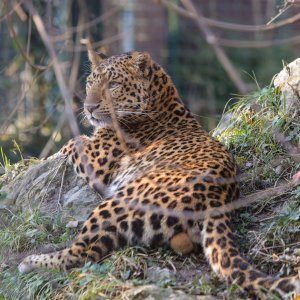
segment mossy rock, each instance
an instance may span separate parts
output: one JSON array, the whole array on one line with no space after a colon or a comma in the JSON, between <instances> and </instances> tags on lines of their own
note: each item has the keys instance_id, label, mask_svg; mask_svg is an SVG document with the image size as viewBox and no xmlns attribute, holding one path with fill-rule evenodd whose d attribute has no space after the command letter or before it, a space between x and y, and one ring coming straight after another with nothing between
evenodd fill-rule
<instances>
[{"instance_id":1,"label":"mossy rock","mask_svg":"<svg viewBox=\"0 0 300 300\"><path fill-rule=\"evenodd\" d=\"M21 171L15 170L11 171L0 177L1 184L0 189L1 200L0 201L0 208L6 208L16 212L21 209L24 211L33 211L38 209L43 215L52 216L61 212L63 219L68 220L84 221L97 204L102 201L100 195L95 193L83 180L77 177L71 166L67 165L63 159L54 159L52 160L46 160L39 163L31 165L27 167L23 167Z\"/></svg>"}]
</instances>

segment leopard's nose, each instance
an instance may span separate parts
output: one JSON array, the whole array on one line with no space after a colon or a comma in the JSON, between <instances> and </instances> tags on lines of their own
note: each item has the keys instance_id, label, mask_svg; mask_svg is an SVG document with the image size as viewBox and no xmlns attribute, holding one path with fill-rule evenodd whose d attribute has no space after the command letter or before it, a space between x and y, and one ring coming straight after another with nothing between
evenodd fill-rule
<instances>
[{"instance_id":1,"label":"leopard's nose","mask_svg":"<svg viewBox=\"0 0 300 300\"><path fill-rule=\"evenodd\" d=\"M92 114L94 110L95 111L98 107L99 108L100 105L98 104L84 104L84 108L89 112Z\"/></svg>"}]
</instances>

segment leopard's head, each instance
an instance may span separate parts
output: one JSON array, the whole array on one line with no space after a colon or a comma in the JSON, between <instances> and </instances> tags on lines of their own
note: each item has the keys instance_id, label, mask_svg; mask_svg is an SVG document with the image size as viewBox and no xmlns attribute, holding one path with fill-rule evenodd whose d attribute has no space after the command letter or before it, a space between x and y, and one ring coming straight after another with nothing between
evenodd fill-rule
<instances>
[{"instance_id":1,"label":"leopard's head","mask_svg":"<svg viewBox=\"0 0 300 300\"><path fill-rule=\"evenodd\" d=\"M119 121L125 123L131 120L135 120L142 119L149 109L149 89L153 72L153 62L149 54L145 52L130 52L120 55L109 57L89 51L89 59L91 63L91 74L87 77L86 90L86 98L84 104L85 114L92 125L97 126L104 126L112 122L112 114L111 116L112 106L115 115Z\"/></svg>"}]
</instances>

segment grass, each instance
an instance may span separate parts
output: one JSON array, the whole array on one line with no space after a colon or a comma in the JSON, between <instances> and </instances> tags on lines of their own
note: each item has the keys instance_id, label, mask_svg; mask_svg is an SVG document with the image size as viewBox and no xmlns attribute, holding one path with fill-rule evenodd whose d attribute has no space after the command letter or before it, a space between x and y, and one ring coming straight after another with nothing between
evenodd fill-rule
<instances>
[{"instance_id":1,"label":"grass","mask_svg":"<svg viewBox=\"0 0 300 300\"><path fill-rule=\"evenodd\" d=\"M65 228L65 224L61 222L59 217L54 218L44 217L37 211L27 213L19 212L13 215L9 211L1 212L2 218L0 222L0 238L1 242L0 251L1 262L0 269L0 299L57 299L60 295L64 299L123 299L124 292L131 300L137 292L137 288L141 288L140 294L151 293L155 290L157 294L183 291L189 295L200 294L204 295L228 293L224 284L217 280L215 276L207 276L207 266L204 262L203 256L195 256L181 257L166 249L151 250L136 246L127 248L117 251L103 260L101 264L95 264L87 263L84 267L75 269L67 273L55 270L41 270L37 273L32 273L20 275L17 270L17 264L28 252L33 253L40 252L42 245L49 245L60 248L72 239L76 233ZM187 281L186 276L193 279Z\"/></svg>"},{"instance_id":2,"label":"grass","mask_svg":"<svg viewBox=\"0 0 300 300\"><path fill-rule=\"evenodd\" d=\"M160 278L156 281L152 281L147 277L148 271L154 264L158 270L161 270L161 261L157 260L157 256L161 255L161 251L156 253L150 253L150 255L145 255L144 251L139 248L133 247L115 252L112 256L106 259L100 264L93 264L87 263L84 267L75 269L68 273L56 271L33 273L20 276L16 270L7 270L2 273L2 295L5 299L12 295L12 299L20 299L22 295L27 295L28 299L54 299L59 296L65 299L83 299L123 299L124 292L131 299L137 292L137 288L151 286L153 290L157 289L160 292L165 291L168 287L171 291L182 290L189 294L207 294L207 295L220 293L226 287L218 281L202 280L199 285L199 278L194 278L194 281L184 285L177 280L175 276ZM173 260L179 262L181 259ZM166 252L168 256L171 253ZM218 288L215 284L219 284Z\"/></svg>"},{"instance_id":3,"label":"grass","mask_svg":"<svg viewBox=\"0 0 300 300\"><path fill-rule=\"evenodd\" d=\"M0 166L1 167L7 172L9 169L11 165L10 166L10 161L4 151L2 147L0 145L0 159L1 157Z\"/></svg>"},{"instance_id":4,"label":"grass","mask_svg":"<svg viewBox=\"0 0 300 300\"><path fill-rule=\"evenodd\" d=\"M300 163L293 159L291 153L282 147L282 142L287 142L294 146L298 146L300 142L300 116L295 113L292 119L286 111L284 102L279 91L271 85L262 89L258 87L258 91L246 96L239 97L237 102L230 107L224 114L219 126L214 130L213 135L227 147L235 157L242 172L241 183L242 194L244 195L276 184L278 180L289 180L300 168ZM276 274L287 275L292 273L293 266L296 266L298 257L295 253L300 249L300 186L294 190L274 198L253 204L249 207L238 210L234 215L234 220L238 233L240 247L247 257L253 260L255 265L259 265L260 269L270 274ZM281 133L281 139L277 137ZM285 141L281 140L283 135Z\"/></svg>"},{"instance_id":5,"label":"grass","mask_svg":"<svg viewBox=\"0 0 300 300\"><path fill-rule=\"evenodd\" d=\"M0 167L1 167L7 172L12 171L10 170L15 167L11 164L9 159L5 152L4 153L3 147L0 146ZM14 154L19 156L20 157L20 161L23 162L24 160L21 149L20 148L18 144L14 139L13 142L13 149L11 150Z\"/></svg>"},{"instance_id":6,"label":"grass","mask_svg":"<svg viewBox=\"0 0 300 300\"><path fill-rule=\"evenodd\" d=\"M23 257L22 253L26 254L38 251L46 245L54 247L62 247L74 237L74 230L68 229L59 217L51 218L43 216L38 210L30 212L21 212L14 213L9 210L1 209L0 232L0 238L1 242L0 249L1 272L0 279L1 283L0 288L0 298L7 299L21 299L23 295L28 295L29 299L35 299L31 296L36 293L40 293L44 295L45 289L50 290L46 283L49 281L49 276L45 274L40 276L32 274L24 276L19 275L15 264Z\"/></svg>"},{"instance_id":7,"label":"grass","mask_svg":"<svg viewBox=\"0 0 300 300\"><path fill-rule=\"evenodd\" d=\"M261 269L270 274L276 274L281 268L284 275L288 274L292 267L296 265L297 261L295 256L290 262L285 262L283 258L274 262L274 257L286 255L293 255L299 249L300 245L299 239L300 235L300 198L293 194L286 194L270 200L268 203L258 203L250 207L242 209L235 213L234 220L239 235L240 247L246 255L254 260L254 264L259 265ZM247 236L247 240L245 242L245 236Z\"/></svg>"},{"instance_id":8,"label":"grass","mask_svg":"<svg viewBox=\"0 0 300 300\"><path fill-rule=\"evenodd\" d=\"M188 294L199 293L199 283L195 277L194 284L190 284L183 286L180 282L176 280L175 273L176 268L183 267L190 263L196 263L196 257L189 258L190 261L174 255L174 253L166 250L150 251L140 247L129 247L114 253L100 264L95 264L87 263L84 267L75 269L68 273L57 271L41 271L24 275L19 275L15 268L11 267L2 271L1 275L0 300L2 295L3 299L21 299L22 295L26 295L27 299L54 299L60 295L64 299L96 299L111 299L120 297L125 293L130 297L136 293L137 287L145 287L150 285L162 291L169 287L173 289L184 289ZM208 281L201 288L201 294L210 293L215 289L213 283ZM157 273L157 277L149 276L151 268ZM170 270L165 277L160 274L162 270Z\"/></svg>"},{"instance_id":9,"label":"grass","mask_svg":"<svg viewBox=\"0 0 300 300\"><path fill-rule=\"evenodd\" d=\"M249 179L248 186L250 191L255 187L264 187L273 183L281 178L290 178L295 171L300 168L300 164L293 161L289 152L283 149L281 142L288 142L292 145L298 146L300 142L300 117L291 118L286 112L284 103L282 103L281 96L279 90L270 85L255 92L247 96L238 98L238 100L224 115L218 127L214 130L213 135L227 147L232 152L243 171L247 171ZM284 141L280 140L279 133L284 136Z\"/></svg>"},{"instance_id":10,"label":"grass","mask_svg":"<svg viewBox=\"0 0 300 300\"><path fill-rule=\"evenodd\" d=\"M35 158L32 157L28 159L24 159L22 152L20 147L14 139L13 141L13 148L9 151L13 152L16 157L19 157L19 161L15 164L11 164L10 160L5 152L4 153L3 147L0 146L0 186L1 184L1 174L6 174L10 173L11 176L10 179L13 178L18 175L24 170L26 170L29 165L39 163L40 161L39 159ZM0 193L0 200L2 198Z\"/></svg>"},{"instance_id":11,"label":"grass","mask_svg":"<svg viewBox=\"0 0 300 300\"><path fill-rule=\"evenodd\" d=\"M220 298L241 299L241 295L237 285L228 286L212 274L205 261L203 256L193 255L185 257L179 256L165 249L151 250L140 247L130 247L117 251L98 264L87 263L83 268L77 268L67 273L54 270L41 271L24 275L18 273L15 263L11 263L16 259L15 252L39 252L39 247L44 244L49 244L59 246L72 239L74 232L68 232L64 224L57 219L44 218L37 212L25 213L20 212L16 215L11 217L11 223L4 225L1 221L0 238L3 242L1 245L2 261L7 261L1 266L0 279L0 299L24 299L25 294L27 299L55 299L59 297L66 299L127 299L122 297L126 294L131 299L142 299L145 292L144 288L149 287L148 293L164 293L169 290L175 293L179 290L183 291L188 295L214 295ZM271 221L288 234L288 227L299 221L294 215L286 214L284 208L281 213ZM246 229L251 232L251 215L245 212L239 217ZM266 261L262 264L263 258L255 257L256 264L260 263L260 267L270 272L272 263ZM267 233L260 221L263 215L263 211L257 217L256 228L260 223L259 232ZM248 232L247 246L251 249L252 236ZM293 201L298 201L298 192L293 195ZM265 238L272 240L270 229ZM139 288L141 288L141 295L134 298ZM10 218L10 213L7 211L5 224ZM7 260L8 253L14 256ZM245 236L243 232L243 244L245 245ZM155 276L149 275L154 270ZM282 218L284 218L284 226L282 226Z\"/></svg>"},{"instance_id":12,"label":"grass","mask_svg":"<svg viewBox=\"0 0 300 300\"><path fill-rule=\"evenodd\" d=\"M65 227L59 218L54 219L42 216L38 210L37 211L15 214L8 210L5 212L1 211L0 230L0 238L1 242L0 251L0 257L4 258L8 250L9 251L13 251L22 252L35 249L40 245L47 243L59 244L68 241L71 229Z\"/></svg>"}]
</instances>

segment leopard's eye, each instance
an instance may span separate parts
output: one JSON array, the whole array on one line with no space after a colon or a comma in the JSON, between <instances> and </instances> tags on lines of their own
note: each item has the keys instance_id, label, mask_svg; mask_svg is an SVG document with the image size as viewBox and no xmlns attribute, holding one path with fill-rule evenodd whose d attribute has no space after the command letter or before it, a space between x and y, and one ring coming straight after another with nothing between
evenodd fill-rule
<instances>
[{"instance_id":1,"label":"leopard's eye","mask_svg":"<svg viewBox=\"0 0 300 300\"><path fill-rule=\"evenodd\" d=\"M114 81L110 81L108 84L109 89L111 89L115 88L120 84Z\"/></svg>"}]
</instances>

